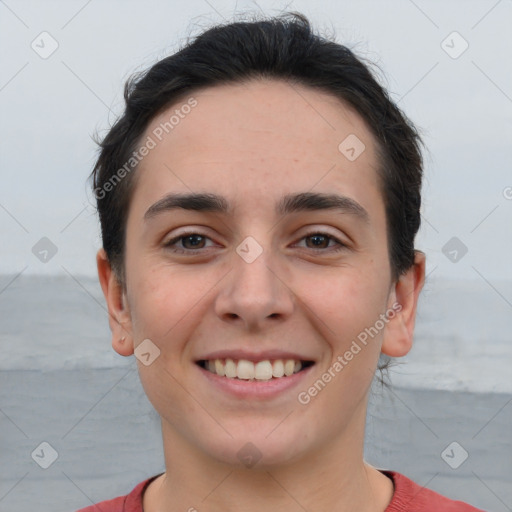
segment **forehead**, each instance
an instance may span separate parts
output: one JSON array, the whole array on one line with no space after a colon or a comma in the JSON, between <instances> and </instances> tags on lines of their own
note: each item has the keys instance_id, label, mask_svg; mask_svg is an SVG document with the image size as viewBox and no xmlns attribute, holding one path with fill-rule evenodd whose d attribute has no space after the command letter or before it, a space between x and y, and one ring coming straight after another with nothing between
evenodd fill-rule
<instances>
[{"instance_id":1,"label":"forehead","mask_svg":"<svg viewBox=\"0 0 512 512\"><path fill-rule=\"evenodd\" d=\"M146 203L155 201L167 191L190 192L219 192L232 198L240 207L261 206L262 199L267 199L269 204L284 194L300 191L335 192L358 198L363 203L381 201L377 179L375 141L362 118L352 108L328 93L309 87L276 80L253 80L247 83L222 85L199 90L177 102L152 120L141 140L146 141L151 139L154 146L139 164L137 184L134 201Z\"/></svg>"}]
</instances>

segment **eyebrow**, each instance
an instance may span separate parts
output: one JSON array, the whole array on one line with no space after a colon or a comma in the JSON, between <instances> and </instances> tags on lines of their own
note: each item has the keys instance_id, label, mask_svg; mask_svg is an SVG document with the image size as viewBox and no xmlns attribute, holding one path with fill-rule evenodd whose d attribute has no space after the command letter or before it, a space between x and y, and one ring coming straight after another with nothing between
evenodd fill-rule
<instances>
[{"instance_id":1,"label":"eyebrow","mask_svg":"<svg viewBox=\"0 0 512 512\"><path fill-rule=\"evenodd\" d=\"M332 210L337 210L343 213L353 215L368 224L370 218L368 213L359 203L352 199L343 195L306 192L307 193L288 194L282 197L276 206L276 214L283 215L305 211ZM180 209L204 212L222 213L226 214L231 211L228 201L220 195L207 193L192 193L188 194L172 193L167 195L149 207L144 216L144 220L148 220L162 213L176 209Z\"/></svg>"}]
</instances>

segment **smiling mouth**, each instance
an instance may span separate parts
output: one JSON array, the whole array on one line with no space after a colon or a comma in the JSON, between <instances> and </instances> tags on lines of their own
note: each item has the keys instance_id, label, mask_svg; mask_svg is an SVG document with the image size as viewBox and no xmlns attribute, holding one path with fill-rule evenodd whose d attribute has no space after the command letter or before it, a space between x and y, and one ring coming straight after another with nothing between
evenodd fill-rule
<instances>
[{"instance_id":1,"label":"smiling mouth","mask_svg":"<svg viewBox=\"0 0 512 512\"><path fill-rule=\"evenodd\" d=\"M300 372L313 365L314 361L305 361L290 359L265 360L254 363L254 362L242 359L238 360L226 358L227 359L201 360L196 362L201 368L219 376L231 379L244 380L268 381L274 379L278 379L285 378Z\"/></svg>"}]
</instances>

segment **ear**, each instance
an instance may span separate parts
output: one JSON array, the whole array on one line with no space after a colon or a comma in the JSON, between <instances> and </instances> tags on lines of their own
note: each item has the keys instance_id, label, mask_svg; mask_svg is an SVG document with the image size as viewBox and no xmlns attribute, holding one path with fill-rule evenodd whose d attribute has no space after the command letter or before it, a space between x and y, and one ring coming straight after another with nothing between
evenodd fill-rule
<instances>
[{"instance_id":1,"label":"ear","mask_svg":"<svg viewBox=\"0 0 512 512\"><path fill-rule=\"evenodd\" d=\"M420 251L415 251L415 258L413 266L402 275L393 286L389 297L388 306L388 312L394 311L395 315L388 314L389 320L385 329L383 343L381 348L381 352L391 357L401 357L407 354L412 347L417 304L420 292L423 286L425 279L425 254Z\"/></svg>"},{"instance_id":2,"label":"ear","mask_svg":"<svg viewBox=\"0 0 512 512\"><path fill-rule=\"evenodd\" d=\"M99 279L107 304L109 316L109 323L112 334L112 346L116 352L124 356L131 356L134 352L130 311L128 307L126 297L122 286L117 279L108 259L105 251L102 247L98 252L96 257L98 274Z\"/></svg>"}]
</instances>

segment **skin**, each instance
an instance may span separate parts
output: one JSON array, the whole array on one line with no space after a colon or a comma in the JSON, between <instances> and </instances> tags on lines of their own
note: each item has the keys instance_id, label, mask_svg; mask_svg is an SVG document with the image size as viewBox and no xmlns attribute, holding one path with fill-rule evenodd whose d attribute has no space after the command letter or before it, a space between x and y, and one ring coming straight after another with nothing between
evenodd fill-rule
<instances>
[{"instance_id":1,"label":"skin","mask_svg":"<svg viewBox=\"0 0 512 512\"><path fill-rule=\"evenodd\" d=\"M417 252L414 266L395 283L391 277L383 198L378 184L375 140L359 114L327 93L271 79L204 89L192 94L199 104L141 161L127 222L125 262L126 291L119 285L102 248L97 255L98 275L108 304L113 348L127 357L148 337L162 352L149 367L138 361L140 378L148 397L161 417L166 473L152 482L144 495L144 511L173 510L226 511L243 510L384 511L393 496L393 481L363 460L364 427L369 389L381 352L393 357L403 356L411 349L417 300L425 278L424 253ZM208 383L195 365L196 358L215 350L240 348L255 351L278 349L299 352L316 362L303 383L268 400L241 400L227 395ZM334 193L352 198L368 212L367 222L354 214L328 209L277 215L274 207L283 195L303 192ZM402 308L377 334L306 406L297 401L298 392L306 390L346 352L359 333L370 327L396 302ZM222 195L232 208L227 214L176 209L143 219L148 208L170 192L204 192ZM163 245L188 230L206 236L196 254L178 253ZM337 148L349 134L356 134L367 149L352 163ZM254 238L264 251L253 263L246 263L235 250L248 235ZM261 452L261 459L251 469L242 465L236 454L249 441ZM326 233L346 245L340 252L335 239L323 239L320 249L312 243L314 233ZM153 119L142 141L182 103ZM182 239L173 247L188 252L192 246Z\"/></svg>"}]
</instances>

